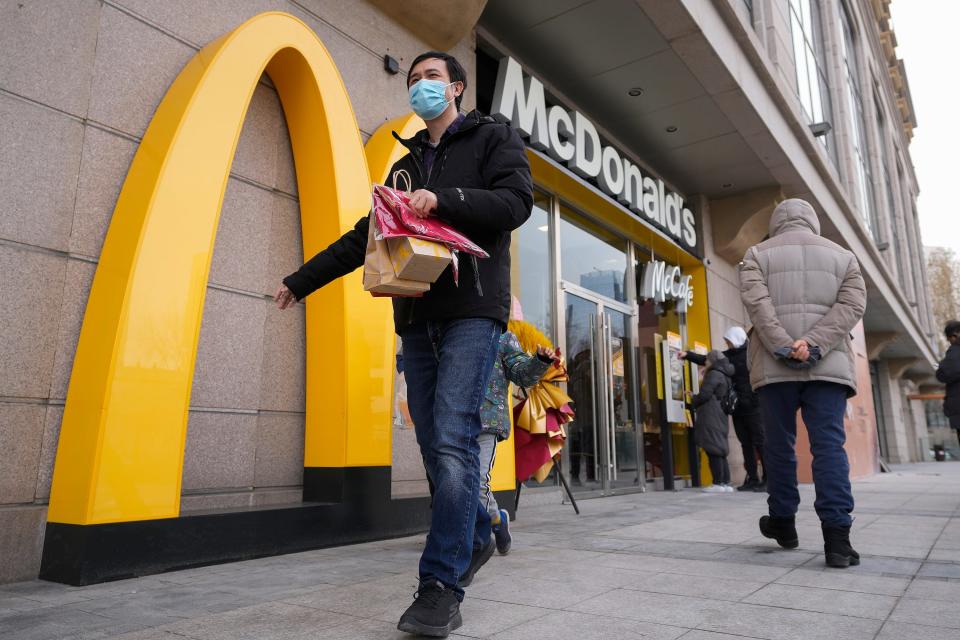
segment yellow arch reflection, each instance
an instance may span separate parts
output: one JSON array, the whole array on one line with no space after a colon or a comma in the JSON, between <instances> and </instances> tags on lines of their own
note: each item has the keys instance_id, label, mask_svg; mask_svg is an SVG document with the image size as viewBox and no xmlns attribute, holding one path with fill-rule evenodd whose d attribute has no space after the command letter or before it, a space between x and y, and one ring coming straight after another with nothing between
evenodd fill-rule
<instances>
[{"instance_id":1,"label":"yellow arch reflection","mask_svg":"<svg viewBox=\"0 0 960 640\"><path fill-rule=\"evenodd\" d=\"M282 102L290 134L298 180L304 251L309 257L351 227L370 208L368 166L350 101L334 62L314 32L296 18L281 12L256 16L202 49L181 72L158 108L133 161L116 206L89 297L66 402L50 499L49 522L91 524L174 517L178 515L189 400L212 250L229 171L251 96L263 71L270 75ZM359 271L310 296L307 303L307 387L305 465L309 467L389 466L393 347L389 302L364 294ZM383 176L397 146L382 145L370 151L371 165Z\"/></svg>"}]
</instances>

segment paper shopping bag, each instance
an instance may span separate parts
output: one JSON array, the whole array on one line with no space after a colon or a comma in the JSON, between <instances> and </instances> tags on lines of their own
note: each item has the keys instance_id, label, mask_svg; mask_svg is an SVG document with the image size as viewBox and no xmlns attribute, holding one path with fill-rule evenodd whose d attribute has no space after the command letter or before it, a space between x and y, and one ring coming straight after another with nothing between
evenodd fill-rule
<instances>
[{"instance_id":1,"label":"paper shopping bag","mask_svg":"<svg viewBox=\"0 0 960 640\"><path fill-rule=\"evenodd\" d=\"M386 238L386 242L394 270L398 278L423 282L435 282L452 261L451 251L443 244L409 236L405 237Z\"/></svg>"},{"instance_id":2,"label":"paper shopping bag","mask_svg":"<svg viewBox=\"0 0 960 640\"><path fill-rule=\"evenodd\" d=\"M419 297L430 288L430 282L420 282L398 278L391 261L386 241L382 239L377 239L376 228L376 218L371 215L364 266L363 281L364 290L368 291L376 296Z\"/></svg>"}]
</instances>

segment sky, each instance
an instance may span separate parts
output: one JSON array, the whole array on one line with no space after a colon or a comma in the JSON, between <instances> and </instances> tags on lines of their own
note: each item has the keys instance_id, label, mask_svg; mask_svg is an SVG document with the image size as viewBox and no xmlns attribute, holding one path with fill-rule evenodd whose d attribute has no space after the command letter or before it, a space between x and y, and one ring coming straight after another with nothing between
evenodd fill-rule
<instances>
[{"instance_id":1,"label":"sky","mask_svg":"<svg viewBox=\"0 0 960 640\"><path fill-rule=\"evenodd\" d=\"M898 43L896 55L904 61L918 125L910 146L910 152L919 184L918 212L924 246L950 246L960 255L960 136L960 53L956 29L960 22L960 3L956 0L894 0L891 4L892 25Z\"/></svg>"}]
</instances>

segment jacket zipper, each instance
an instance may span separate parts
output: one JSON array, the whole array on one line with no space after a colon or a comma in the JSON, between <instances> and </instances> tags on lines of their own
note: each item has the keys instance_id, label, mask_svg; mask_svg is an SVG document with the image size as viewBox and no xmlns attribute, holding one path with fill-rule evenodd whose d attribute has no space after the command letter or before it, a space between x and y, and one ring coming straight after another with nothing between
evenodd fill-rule
<instances>
[{"instance_id":1,"label":"jacket zipper","mask_svg":"<svg viewBox=\"0 0 960 640\"><path fill-rule=\"evenodd\" d=\"M448 141L462 131L458 130L440 143L435 150L435 159L425 179L424 176L424 168L421 158L421 150L418 145L415 149L411 149L411 155L421 180L425 180L423 187L425 189L429 188L435 170L438 164L441 165L436 175L439 177L444 167L447 156ZM475 286L478 291L479 295L483 295L477 262L475 256L471 256L475 279ZM407 318L407 325L412 324L414 316L414 310L417 298L411 298Z\"/></svg>"}]
</instances>

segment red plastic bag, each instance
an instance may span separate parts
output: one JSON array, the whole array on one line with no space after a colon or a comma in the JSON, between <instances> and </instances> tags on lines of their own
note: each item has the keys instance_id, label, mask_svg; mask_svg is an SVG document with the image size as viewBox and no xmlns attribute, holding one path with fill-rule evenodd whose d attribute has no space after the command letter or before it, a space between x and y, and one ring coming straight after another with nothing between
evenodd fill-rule
<instances>
[{"instance_id":1,"label":"red plastic bag","mask_svg":"<svg viewBox=\"0 0 960 640\"><path fill-rule=\"evenodd\" d=\"M482 258L488 258L489 254L467 237L448 224L435 217L419 218L409 206L410 193L381 185L374 185L373 194L373 210L377 219L379 233L385 238L407 236L443 243L452 251L460 251ZM396 187L396 177L394 177L394 187Z\"/></svg>"}]
</instances>

